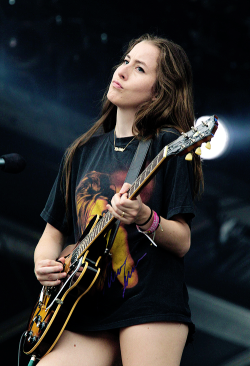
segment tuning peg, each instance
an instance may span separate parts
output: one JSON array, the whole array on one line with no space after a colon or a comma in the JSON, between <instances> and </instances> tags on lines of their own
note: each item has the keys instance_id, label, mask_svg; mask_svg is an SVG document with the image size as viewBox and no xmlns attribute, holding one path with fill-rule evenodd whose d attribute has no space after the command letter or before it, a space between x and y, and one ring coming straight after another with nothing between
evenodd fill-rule
<instances>
[{"instance_id":1,"label":"tuning peg","mask_svg":"<svg viewBox=\"0 0 250 366\"><path fill-rule=\"evenodd\" d=\"M199 146L195 151L195 152L197 155L201 155L201 149Z\"/></svg>"},{"instance_id":2,"label":"tuning peg","mask_svg":"<svg viewBox=\"0 0 250 366\"><path fill-rule=\"evenodd\" d=\"M205 146L206 148L210 150L211 149L211 145L210 141L208 141Z\"/></svg>"},{"instance_id":3,"label":"tuning peg","mask_svg":"<svg viewBox=\"0 0 250 366\"><path fill-rule=\"evenodd\" d=\"M185 160L190 161L192 161L192 157L193 158L191 153L188 153L185 158Z\"/></svg>"}]
</instances>

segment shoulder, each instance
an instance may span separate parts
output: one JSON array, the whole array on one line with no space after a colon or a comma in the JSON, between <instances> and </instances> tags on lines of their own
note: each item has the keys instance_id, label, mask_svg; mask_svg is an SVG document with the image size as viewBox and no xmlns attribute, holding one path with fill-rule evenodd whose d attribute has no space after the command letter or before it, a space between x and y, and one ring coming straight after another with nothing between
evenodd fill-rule
<instances>
[{"instance_id":1,"label":"shoulder","mask_svg":"<svg viewBox=\"0 0 250 366\"><path fill-rule=\"evenodd\" d=\"M92 147L96 145L98 146L98 145L102 144L105 140L109 138L110 134L111 133L103 133L101 134L95 135L90 138L87 142L80 146L80 149L83 149L87 147Z\"/></svg>"},{"instance_id":2,"label":"shoulder","mask_svg":"<svg viewBox=\"0 0 250 366\"><path fill-rule=\"evenodd\" d=\"M92 136L89 140L77 147L75 154L79 156L86 152L88 152L89 154L90 149L92 150L99 147L100 146L102 146L105 141L108 140L113 133L112 131L108 133L104 133Z\"/></svg>"}]
</instances>

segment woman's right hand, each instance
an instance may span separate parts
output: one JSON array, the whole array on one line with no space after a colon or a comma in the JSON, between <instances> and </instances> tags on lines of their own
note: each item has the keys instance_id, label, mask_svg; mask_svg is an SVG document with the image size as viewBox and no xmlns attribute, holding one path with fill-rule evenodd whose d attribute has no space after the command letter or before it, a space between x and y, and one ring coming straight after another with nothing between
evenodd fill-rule
<instances>
[{"instance_id":1,"label":"woman's right hand","mask_svg":"<svg viewBox=\"0 0 250 366\"><path fill-rule=\"evenodd\" d=\"M65 262L65 258L63 257L58 260L59 261L46 259L41 260L37 260L35 264L35 274L39 282L44 286L55 286L60 284L62 279L63 279L67 276L67 272L63 272L63 265Z\"/></svg>"}]
</instances>

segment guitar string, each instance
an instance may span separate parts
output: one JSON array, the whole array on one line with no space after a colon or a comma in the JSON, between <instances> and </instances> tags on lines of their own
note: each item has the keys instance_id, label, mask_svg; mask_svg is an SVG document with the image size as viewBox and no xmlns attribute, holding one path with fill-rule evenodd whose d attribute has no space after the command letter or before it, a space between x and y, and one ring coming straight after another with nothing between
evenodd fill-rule
<instances>
[{"instance_id":1,"label":"guitar string","mask_svg":"<svg viewBox=\"0 0 250 366\"><path fill-rule=\"evenodd\" d=\"M147 176L151 173L153 169L156 161L158 165L157 159L159 159L161 155L163 155L165 147L160 151L160 152L152 161L143 172L139 176L135 181L128 191L128 194L132 193L127 197L131 197L131 196L138 187L140 184L140 180L142 175L147 173L146 177ZM79 253L78 248L74 249L77 251L77 257L79 257L79 256L88 245L91 240L89 242L89 237L90 239L92 233L97 230L97 227L99 229L99 226L101 226L105 219L108 214L109 213L111 217L107 220L109 221L113 218L112 213L111 215L109 211L96 225L92 232L85 237L79 244L78 247L81 246L81 250ZM166 146L170 147L179 139L176 139L176 140ZM100 232L103 228L102 227L98 231ZM162 161L162 156L161 159Z\"/></svg>"},{"instance_id":2,"label":"guitar string","mask_svg":"<svg viewBox=\"0 0 250 366\"><path fill-rule=\"evenodd\" d=\"M127 197L131 197L131 196L141 183L140 182L141 179L143 175L147 173L146 177L152 172L153 168L159 164L158 158L159 160L161 155L163 155L165 147L160 151L160 152L152 161L144 171L139 176L135 181L128 191L129 195L130 193L132 194ZM107 219L108 218L108 222L105 223L106 224L114 217L110 214L111 217L106 217L109 214L107 213L96 225L92 232L91 233L93 237L93 232L96 232L97 228L99 232L104 228L102 227L99 228ZM77 253L80 245L81 247L86 241L85 245L82 250L86 249L86 248L91 240L89 242L88 238L92 236L89 233L79 244L77 248L73 250L73 254L76 249ZM183 136L181 135L175 140L168 144L168 149L170 148L178 142ZM187 136L187 141L191 139L191 137ZM193 130L189 130L186 134L191 131L194 132ZM78 258L79 254L79 252L77 256ZM163 157L161 157L162 161ZM99 233L97 232L98 233L94 235L96 235ZM183 150L185 150L184 147ZM148 172L149 169L149 174Z\"/></svg>"},{"instance_id":3,"label":"guitar string","mask_svg":"<svg viewBox=\"0 0 250 366\"><path fill-rule=\"evenodd\" d=\"M78 247L81 246L80 251L80 253L78 250L77 258L81 254L83 250L87 247L90 241L92 240L93 236L95 237L101 231L105 225L106 224L113 218L112 214L109 213L111 217L107 219L108 212L96 225L92 232L84 238ZM146 177L150 174L154 167L155 161L158 164L157 160L161 158L160 157L164 152L164 147L159 154L152 161L144 171L136 180L129 190L128 193L130 193L132 187L136 187L135 188L132 193L133 195L134 190L137 189L140 184L140 179L142 178L143 174L147 173ZM131 196L132 195L128 196L131 197ZM108 222L104 222L107 221L109 221ZM161 159L162 161L162 156Z\"/></svg>"}]
</instances>

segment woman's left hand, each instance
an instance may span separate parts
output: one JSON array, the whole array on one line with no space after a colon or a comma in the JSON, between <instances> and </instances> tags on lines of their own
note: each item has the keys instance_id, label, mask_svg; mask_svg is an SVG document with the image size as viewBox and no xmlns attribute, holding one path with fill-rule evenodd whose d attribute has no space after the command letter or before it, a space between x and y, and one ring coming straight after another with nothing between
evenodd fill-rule
<instances>
[{"instance_id":1,"label":"woman's left hand","mask_svg":"<svg viewBox=\"0 0 250 366\"><path fill-rule=\"evenodd\" d=\"M130 200L128 197L127 191L128 191L131 185L127 183L124 183L119 193L115 194L112 199L111 201L111 205L107 204L107 208L112 215L123 223L126 224L130 224L136 222L139 215L142 209L143 204L141 200L140 196L138 196L134 199Z\"/></svg>"}]
</instances>

